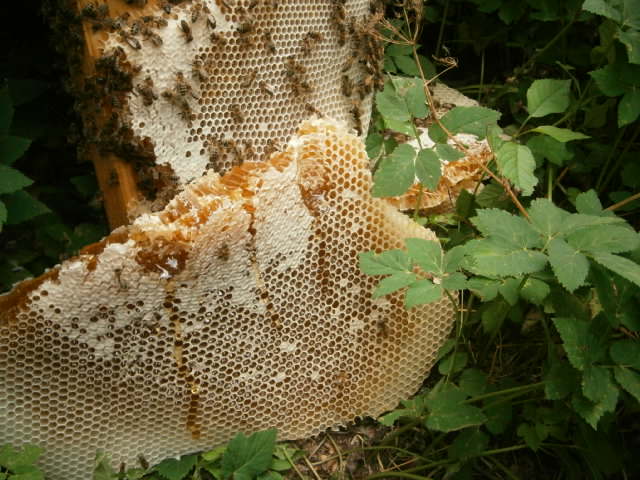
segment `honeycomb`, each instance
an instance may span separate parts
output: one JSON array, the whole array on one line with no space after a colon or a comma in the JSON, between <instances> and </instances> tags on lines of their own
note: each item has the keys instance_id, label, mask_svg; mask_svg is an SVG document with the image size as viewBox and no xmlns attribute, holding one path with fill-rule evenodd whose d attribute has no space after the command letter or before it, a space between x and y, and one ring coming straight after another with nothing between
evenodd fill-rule
<instances>
[{"instance_id":1,"label":"honeycomb","mask_svg":"<svg viewBox=\"0 0 640 480\"><path fill-rule=\"evenodd\" d=\"M370 295L378 280L360 273L356 255L362 251L401 248L406 237L435 239L434 234L413 222L385 201L370 197L371 177L363 142L345 124L316 119L305 121L283 152L275 152L267 162L246 163L221 176L211 171L190 184L160 212L146 214L38 278L22 282L0 299L0 442L35 442L47 450L41 465L50 480L89 479L96 448L111 453L114 462L131 466L142 453L150 462L203 449L228 440L234 433L277 427L281 439L304 438L363 416L377 416L418 390L453 322L453 309L447 300L405 311L400 293L373 300Z\"/></svg>"},{"instance_id":2,"label":"honeycomb","mask_svg":"<svg viewBox=\"0 0 640 480\"><path fill-rule=\"evenodd\" d=\"M303 119L313 116L325 116L349 123L363 135L369 122L374 83L381 83L380 64L384 49L370 32L375 18L368 0L192 0L179 2L172 7L168 3L152 2L142 12L130 11L123 17L114 17L119 27L100 29L102 59L116 58L133 76L133 87L119 100L118 121L127 125L132 138L146 139L153 145L156 165L169 165L173 170L177 184L182 185L202 175L210 167L221 174L246 161L260 161L286 142ZM97 20L88 17L93 26Z\"/></svg>"}]
</instances>

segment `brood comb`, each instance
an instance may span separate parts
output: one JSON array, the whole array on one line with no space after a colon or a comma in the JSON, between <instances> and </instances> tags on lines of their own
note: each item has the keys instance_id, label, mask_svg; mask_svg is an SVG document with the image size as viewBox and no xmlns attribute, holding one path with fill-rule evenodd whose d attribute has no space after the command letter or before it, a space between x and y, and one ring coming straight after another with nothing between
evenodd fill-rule
<instances>
[{"instance_id":1,"label":"brood comb","mask_svg":"<svg viewBox=\"0 0 640 480\"><path fill-rule=\"evenodd\" d=\"M0 300L0 443L36 442L47 450L42 465L51 480L85 480L90 477L96 448L110 453L115 463L134 464L139 453L151 462L206 448L229 439L235 432L277 427L281 439L303 438L367 415L377 416L418 390L452 324L453 311L447 300L406 311L400 294L374 300L370 297L377 280L359 272L356 255L362 251L402 248L405 237L436 238L384 201L370 197L371 179L363 143L342 124L315 120L304 122L283 153L274 153L267 162L239 165L223 176L211 172L190 184L160 212L142 216L37 279L22 282Z\"/></svg>"}]
</instances>

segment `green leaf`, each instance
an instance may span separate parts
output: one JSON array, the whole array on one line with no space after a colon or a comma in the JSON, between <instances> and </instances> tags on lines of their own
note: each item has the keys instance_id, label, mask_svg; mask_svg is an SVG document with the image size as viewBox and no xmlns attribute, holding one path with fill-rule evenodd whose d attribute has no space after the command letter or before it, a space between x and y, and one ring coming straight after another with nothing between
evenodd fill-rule
<instances>
[{"instance_id":1,"label":"green leaf","mask_svg":"<svg viewBox=\"0 0 640 480\"><path fill-rule=\"evenodd\" d=\"M409 258L405 252L398 249L384 251L378 254L372 251L359 253L359 266L362 272L369 275L380 275L393 274L410 270L411 266Z\"/></svg>"},{"instance_id":2,"label":"green leaf","mask_svg":"<svg viewBox=\"0 0 640 480\"><path fill-rule=\"evenodd\" d=\"M501 242L490 239L476 239L468 242L468 250L473 257L474 263L469 269L473 272L479 275L494 276L517 276L542 270L545 266L547 262L547 256L538 251L523 249L524 248L506 246ZM469 288L473 288L472 283Z\"/></svg>"},{"instance_id":3,"label":"green leaf","mask_svg":"<svg viewBox=\"0 0 640 480\"><path fill-rule=\"evenodd\" d=\"M412 418L419 418L424 415L426 409L425 400L425 396L421 395L417 395L411 399L400 401L404 408L397 409L379 418L378 421L386 426L392 426L396 420L403 417Z\"/></svg>"},{"instance_id":4,"label":"green leaf","mask_svg":"<svg viewBox=\"0 0 640 480\"><path fill-rule=\"evenodd\" d=\"M383 158L374 176L374 183L371 194L375 197L381 197L398 196L404 194L413 184L415 180L415 164L414 166L415 150L410 145L405 143L397 146L389 156Z\"/></svg>"},{"instance_id":5,"label":"green leaf","mask_svg":"<svg viewBox=\"0 0 640 480\"><path fill-rule=\"evenodd\" d=\"M589 262L587 258L575 248L560 238L553 238L548 245L548 254L550 263L554 273L559 281L570 293L584 284L589 270Z\"/></svg>"},{"instance_id":6,"label":"green leaf","mask_svg":"<svg viewBox=\"0 0 640 480\"><path fill-rule=\"evenodd\" d=\"M539 435L538 430L533 426L527 423L521 423L518 427L517 431L517 435L523 438L528 447L534 451L538 450L545 438L545 437Z\"/></svg>"},{"instance_id":7,"label":"green leaf","mask_svg":"<svg viewBox=\"0 0 640 480\"><path fill-rule=\"evenodd\" d=\"M595 190L592 189L577 195L575 205L578 213L586 215L593 215L600 216L603 212L603 207L599 199Z\"/></svg>"},{"instance_id":8,"label":"green leaf","mask_svg":"<svg viewBox=\"0 0 640 480\"><path fill-rule=\"evenodd\" d=\"M527 301L537 305L541 305L550 292L550 288L548 284L541 280L532 277L528 277L520 291L520 296Z\"/></svg>"},{"instance_id":9,"label":"green leaf","mask_svg":"<svg viewBox=\"0 0 640 480\"><path fill-rule=\"evenodd\" d=\"M504 209L511 205L511 202L507 193L503 187L494 183L490 183L484 186L476 196L475 199L479 206L485 208L495 208Z\"/></svg>"},{"instance_id":10,"label":"green leaf","mask_svg":"<svg viewBox=\"0 0 640 480\"><path fill-rule=\"evenodd\" d=\"M101 451L97 451L94 462L94 468L92 478L94 480L112 480L118 477L113 468L111 464L110 457L106 453Z\"/></svg>"},{"instance_id":11,"label":"green leaf","mask_svg":"<svg viewBox=\"0 0 640 480\"><path fill-rule=\"evenodd\" d=\"M33 140L15 136L7 136L0 140L0 164L11 165L24 154L31 144Z\"/></svg>"},{"instance_id":12,"label":"green leaf","mask_svg":"<svg viewBox=\"0 0 640 480\"><path fill-rule=\"evenodd\" d=\"M384 138L381 134L373 132L368 135L365 141L366 150L368 155L369 159L376 159L381 152L384 145Z\"/></svg>"},{"instance_id":13,"label":"green leaf","mask_svg":"<svg viewBox=\"0 0 640 480\"><path fill-rule=\"evenodd\" d=\"M452 291L457 290L463 290L467 288L467 280L464 274L458 272L454 272L443 277L441 283L442 288L446 290Z\"/></svg>"},{"instance_id":14,"label":"green leaf","mask_svg":"<svg viewBox=\"0 0 640 480\"><path fill-rule=\"evenodd\" d=\"M26 444L20 449L16 450L10 445L3 445L0 449L0 466L1 466L13 471L21 467L25 467L32 466L39 458L42 454L44 450L40 447L32 444Z\"/></svg>"},{"instance_id":15,"label":"green leaf","mask_svg":"<svg viewBox=\"0 0 640 480\"><path fill-rule=\"evenodd\" d=\"M542 243L539 234L532 228L531 224L521 217L509 213L503 210L495 209L483 209L477 211L477 215L471 219L472 222L483 235L500 244L511 247L530 248L541 247Z\"/></svg>"},{"instance_id":16,"label":"green leaf","mask_svg":"<svg viewBox=\"0 0 640 480\"><path fill-rule=\"evenodd\" d=\"M467 459L472 458L482 453L488 447L489 441L489 436L477 429L469 429L461 432L455 439L448 449L448 456L453 459Z\"/></svg>"},{"instance_id":17,"label":"green leaf","mask_svg":"<svg viewBox=\"0 0 640 480\"><path fill-rule=\"evenodd\" d=\"M564 143L575 140L579 140L591 138L587 135L564 128L559 128L554 126L548 125L544 125L532 129L532 131L542 133L551 137L560 142Z\"/></svg>"},{"instance_id":18,"label":"green leaf","mask_svg":"<svg viewBox=\"0 0 640 480\"><path fill-rule=\"evenodd\" d=\"M614 375L617 382L629 393L640 403L640 374L629 369L621 367L615 367L614 371Z\"/></svg>"},{"instance_id":19,"label":"green leaf","mask_svg":"<svg viewBox=\"0 0 640 480\"><path fill-rule=\"evenodd\" d=\"M609 369L605 367L593 365L584 370L582 381L582 392L585 397L595 403L600 403L607 406L607 411L614 411L618 398L618 388L614 383Z\"/></svg>"},{"instance_id":20,"label":"green leaf","mask_svg":"<svg viewBox=\"0 0 640 480\"><path fill-rule=\"evenodd\" d=\"M473 134L480 139L486 137L488 126L496 124L501 115L499 112L483 107L455 107L440 118L441 122L451 134L463 133ZM433 124L429 129L429 137L436 143L446 143L448 138L447 135L438 124Z\"/></svg>"},{"instance_id":21,"label":"green leaf","mask_svg":"<svg viewBox=\"0 0 640 480\"><path fill-rule=\"evenodd\" d=\"M606 95L612 97L621 95L626 92L626 87L619 77L616 65L608 65L604 67L590 72L589 73L594 80L599 89Z\"/></svg>"},{"instance_id":22,"label":"green leaf","mask_svg":"<svg viewBox=\"0 0 640 480\"><path fill-rule=\"evenodd\" d=\"M433 150L429 149L424 149L419 151L415 161L415 174L421 183L429 190L433 191L437 189L442 173L442 168L441 161Z\"/></svg>"},{"instance_id":23,"label":"green leaf","mask_svg":"<svg viewBox=\"0 0 640 480\"><path fill-rule=\"evenodd\" d=\"M487 417L487 421L485 425L488 431L494 435L498 435L504 433L511 422L513 415L511 402L506 402L504 403L494 403L485 405L483 410ZM492 399L487 401L489 402L493 400Z\"/></svg>"},{"instance_id":24,"label":"green leaf","mask_svg":"<svg viewBox=\"0 0 640 480\"><path fill-rule=\"evenodd\" d=\"M578 371L571 367L566 361L555 360L544 378L545 384L545 392L547 400L559 400L564 399L578 388L579 375Z\"/></svg>"},{"instance_id":25,"label":"green leaf","mask_svg":"<svg viewBox=\"0 0 640 480\"><path fill-rule=\"evenodd\" d=\"M2 224L6 223L7 217L7 209L5 205L1 200L0 203L0 233L2 230Z\"/></svg>"},{"instance_id":26,"label":"green leaf","mask_svg":"<svg viewBox=\"0 0 640 480\"><path fill-rule=\"evenodd\" d=\"M588 11L597 15L603 16L612 20L617 23L621 23L622 17L621 12L610 4L611 2L604 0L585 0L582 6L582 9Z\"/></svg>"},{"instance_id":27,"label":"green leaf","mask_svg":"<svg viewBox=\"0 0 640 480\"><path fill-rule=\"evenodd\" d=\"M564 210L559 208L549 200L545 198L537 198L531 202L531 206L528 210L532 227L538 232L547 240L549 240L563 230L566 221L570 214Z\"/></svg>"},{"instance_id":28,"label":"green leaf","mask_svg":"<svg viewBox=\"0 0 640 480\"><path fill-rule=\"evenodd\" d=\"M438 370L440 374L444 375L453 374L463 370L466 366L468 362L468 354L465 352L456 352L449 355L439 362L438 366Z\"/></svg>"},{"instance_id":29,"label":"green leaf","mask_svg":"<svg viewBox=\"0 0 640 480\"><path fill-rule=\"evenodd\" d=\"M217 460L222 457L222 456L226 450L226 445L222 445L210 450L202 453L201 456L204 460L209 462L213 462Z\"/></svg>"},{"instance_id":30,"label":"green leaf","mask_svg":"<svg viewBox=\"0 0 640 480\"><path fill-rule=\"evenodd\" d=\"M603 415L609 411L606 406L600 403L594 403L584 397L583 395L577 393L572 396L571 403L574 410L595 430L597 429L599 420L601 419Z\"/></svg>"},{"instance_id":31,"label":"green leaf","mask_svg":"<svg viewBox=\"0 0 640 480\"><path fill-rule=\"evenodd\" d=\"M542 79L534 81L531 86L527 91L527 107L530 116L536 118L545 116L549 114L564 112L569 105L570 80Z\"/></svg>"},{"instance_id":32,"label":"green leaf","mask_svg":"<svg viewBox=\"0 0 640 480\"><path fill-rule=\"evenodd\" d=\"M583 371L593 363L601 359L603 355L604 350L600 340L589 330L589 323L574 318L556 317L553 322L563 341L563 345L572 366L577 369Z\"/></svg>"},{"instance_id":33,"label":"green leaf","mask_svg":"<svg viewBox=\"0 0 640 480\"><path fill-rule=\"evenodd\" d=\"M639 286L640 286L640 265L626 258L608 253L597 253L593 255L594 260L606 268Z\"/></svg>"},{"instance_id":34,"label":"green leaf","mask_svg":"<svg viewBox=\"0 0 640 480\"><path fill-rule=\"evenodd\" d=\"M538 181L534 174L535 166L536 168L535 160L531 151L528 147L512 142L505 142L496 153L496 159L499 170L502 175L508 179L527 196L531 195Z\"/></svg>"},{"instance_id":35,"label":"green leaf","mask_svg":"<svg viewBox=\"0 0 640 480\"><path fill-rule=\"evenodd\" d=\"M471 397L483 394L487 392L489 384L487 375L483 372L474 368L468 368L464 370L460 376L459 383L460 389L466 394Z\"/></svg>"},{"instance_id":36,"label":"green leaf","mask_svg":"<svg viewBox=\"0 0 640 480\"><path fill-rule=\"evenodd\" d=\"M33 181L17 170L8 166L0 164L0 194L6 194L15 192L23 188L33 184Z\"/></svg>"},{"instance_id":37,"label":"green leaf","mask_svg":"<svg viewBox=\"0 0 640 480\"><path fill-rule=\"evenodd\" d=\"M411 116L404 99L400 97L391 81L386 81L384 87L384 89L376 94L376 105L384 120L391 119L402 122L406 122L410 120Z\"/></svg>"},{"instance_id":38,"label":"green leaf","mask_svg":"<svg viewBox=\"0 0 640 480\"><path fill-rule=\"evenodd\" d=\"M631 64L640 64L640 31L630 29L625 31L619 28L618 33L618 40L626 46L628 58Z\"/></svg>"},{"instance_id":39,"label":"green leaf","mask_svg":"<svg viewBox=\"0 0 640 480\"><path fill-rule=\"evenodd\" d=\"M438 274L439 275L443 273L443 252L440 243L437 241L428 240L416 238L406 238L405 242L407 249L410 258L422 268L425 272Z\"/></svg>"},{"instance_id":40,"label":"green leaf","mask_svg":"<svg viewBox=\"0 0 640 480\"><path fill-rule=\"evenodd\" d=\"M537 161L541 163L545 159L556 165L561 166L566 164L573 157L573 153L568 150L567 145L549 136L543 135L536 135L527 140L527 147L529 147Z\"/></svg>"},{"instance_id":41,"label":"green leaf","mask_svg":"<svg viewBox=\"0 0 640 480\"><path fill-rule=\"evenodd\" d=\"M195 466L197 462L197 455L187 455L180 457L180 460L173 458L166 459L153 468L160 474L160 475L168 480L183 480Z\"/></svg>"},{"instance_id":42,"label":"green leaf","mask_svg":"<svg viewBox=\"0 0 640 480\"><path fill-rule=\"evenodd\" d=\"M501 283L497 280L479 277L472 277L467 280L468 287L473 293L477 295L481 298L483 302L488 302L492 300L497 297L498 291L498 287Z\"/></svg>"},{"instance_id":43,"label":"green leaf","mask_svg":"<svg viewBox=\"0 0 640 480\"><path fill-rule=\"evenodd\" d=\"M399 272L381 280L373 293L373 298L378 298L394 292L408 286L416 281L416 274L409 272Z\"/></svg>"},{"instance_id":44,"label":"green leaf","mask_svg":"<svg viewBox=\"0 0 640 480\"><path fill-rule=\"evenodd\" d=\"M394 77L393 81L395 88L398 93L404 100L410 113L413 117L420 118L426 117L429 111L427 106L427 102L424 91L424 86L422 82L419 78Z\"/></svg>"},{"instance_id":45,"label":"green leaf","mask_svg":"<svg viewBox=\"0 0 640 480\"><path fill-rule=\"evenodd\" d=\"M500 293L510 306L514 306L517 302L519 294L519 288L521 283L521 279L517 278L508 278L504 279L498 289Z\"/></svg>"},{"instance_id":46,"label":"green leaf","mask_svg":"<svg viewBox=\"0 0 640 480\"><path fill-rule=\"evenodd\" d=\"M634 90L624 94L618 106L618 126L619 128L634 122L640 114L640 90Z\"/></svg>"},{"instance_id":47,"label":"green leaf","mask_svg":"<svg viewBox=\"0 0 640 480\"><path fill-rule=\"evenodd\" d=\"M44 204L37 200L24 190L20 190L9 195L5 199L5 203L8 213L7 224L11 225L21 223L37 216L50 212L50 209Z\"/></svg>"},{"instance_id":48,"label":"green leaf","mask_svg":"<svg viewBox=\"0 0 640 480\"><path fill-rule=\"evenodd\" d=\"M442 287L433 283L429 279L424 279L413 283L407 290L405 298L405 307L408 309L418 305L430 303L437 301L442 297L443 291Z\"/></svg>"},{"instance_id":49,"label":"green leaf","mask_svg":"<svg viewBox=\"0 0 640 480\"><path fill-rule=\"evenodd\" d=\"M445 432L455 431L464 428L483 424L487 419L480 409L474 406L463 403L466 399L466 395L461 391L454 387L430 392L426 399L426 403L430 410L426 423L427 427L434 430Z\"/></svg>"},{"instance_id":50,"label":"green leaf","mask_svg":"<svg viewBox=\"0 0 640 480\"><path fill-rule=\"evenodd\" d=\"M9 475L8 480L44 480L44 474L38 468L33 466L27 467L22 467L16 470L13 474Z\"/></svg>"},{"instance_id":51,"label":"green leaf","mask_svg":"<svg viewBox=\"0 0 640 480\"><path fill-rule=\"evenodd\" d=\"M640 342L629 339L617 341L611 344L610 353L611 359L619 365L617 366L630 367L640 370Z\"/></svg>"},{"instance_id":52,"label":"green leaf","mask_svg":"<svg viewBox=\"0 0 640 480\"><path fill-rule=\"evenodd\" d=\"M465 157L465 154L459 150L446 143L439 143L435 145L435 149L438 156L441 159L448 162L453 162Z\"/></svg>"},{"instance_id":53,"label":"green leaf","mask_svg":"<svg viewBox=\"0 0 640 480\"><path fill-rule=\"evenodd\" d=\"M567 242L572 245L575 249L588 252L598 252L619 253L634 250L640 246L640 238L636 232L626 226L608 225L594 225L594 226L583 228L571 234L567 238Z\"/></svg>"},{"instance_id":54,"label":"green leaf","mask_svg":"<svg viewBox=\"0 0 640 480\"><path fill-rule=\"evenodd\" d=\"M253 480L257 475L266 471L271 463L277 434L276 429L270 429L255 433L248 437L241 433L239 433L228 443L227 448L222 460L222 472L225 479L232 478L235 480Z\"/></svg>"},{"instance_id":55,"label":"green leaf","mask_svg":"<svg viewBox=\"0 0 640 480\"><path fill-rule=\"evenodd\" d=\"M498 299L485 305L481 314L482 326L485 333L492 334L498 331L502 326L509 312L510 308L509 304L503 299Z\"/></svg>"}]
</instances>

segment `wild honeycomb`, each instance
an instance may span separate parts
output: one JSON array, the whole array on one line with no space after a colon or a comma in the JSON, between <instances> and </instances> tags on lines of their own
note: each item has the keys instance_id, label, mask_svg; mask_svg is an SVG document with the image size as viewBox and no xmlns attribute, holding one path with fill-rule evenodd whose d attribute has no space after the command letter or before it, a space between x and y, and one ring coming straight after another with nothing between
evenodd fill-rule
<instances>
[{"instance_id":1,"label":"wild honeycomb","mask_svg":"<svg viewBox=\"0 0 640 480\"><path fill-rule=\"evenodd\" d=\"M413 222L383 200L370 197L371 177L364 145L344 124L312 119L304 123L283 152L273 154L268 161L235 167L222 177L212 171L191 183L160 212L144 215L38 278L20 283L0 300L0 442L35 442L47 450L42 464L49 479L82 480L89 478L96 449L111 453L115 463L135 464L138 453L153 461L211 447L237 434L276 426L281 440L306 437L364 416L377 416L417 390L434 361L437 350L452 326L453 312L447 300L405 311L401 294L374 300L370 296L378 280L360 273L356 255L362 251L401 248L406 237L435 239L434 234Z\"/></svg>"},{"instance_id":2,"label":"wild honeycomb","mask_svg":"<svg viewBox=\"0 0 640 480\"><path fill-rule=\"evenodd\" d=\"M90 119L96 101L113 112L107 126L92 134L104 149L121 148L121 143L142 141L157 165L168 165L172 168L174 184L182 185L202 175L210 167L221 174L246 161L260 161L287 142L301 121L312 116L324 116L346 122L364 135L369 120L373 87L382 81L380 68L384 48L372 33L381 11L367 0L188 0L169 2L150 1L142 10L130 8L123 14L95 13L105 0L87 4L82 11L85 29L95 28L101 55L97 60L98 78L121 74L130 77L130 82L115 89L97 86L98 95L88 97Z\"/></svg>"}]
</instances>

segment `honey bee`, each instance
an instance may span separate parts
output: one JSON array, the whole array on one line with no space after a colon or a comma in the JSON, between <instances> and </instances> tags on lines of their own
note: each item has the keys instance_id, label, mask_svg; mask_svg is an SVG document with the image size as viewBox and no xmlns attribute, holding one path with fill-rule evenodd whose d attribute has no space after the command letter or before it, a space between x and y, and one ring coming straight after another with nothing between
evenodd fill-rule
<instances>
[{"instance_id":1,"label":"honey bee","mask_svg":"<svg viewBox=\"0 0 640 480\"><path fill-rule=\"evenodd\" d=\"M230 253L229 248L227 244L223 244L216 252L216 254L215 254L218 259L227 262L230 256Z\"/></svg>"},{"instance_id":2,"label":"honey bee","mask_svg":"<svg viewBox=\"0 0 640 480\"><path fill-rule=\"evenodd\" d=\"M275 92L273 88L268 84L264 81L261 81L259 84L260 90L264 93L272 97L276 96L275 95Z\"/></svg>"},{"instance_id":3,"label":"honey bee","mask_svg":"<svg viewBox=\"0 0 640 480\"><path fill-rule=\"evenodd\" d=\"M142 97L144 106L150 106L158 98L153 88L154 84L150 76L147 76L142 84L136 86L136 90Z\"/></svg>"},{"instance_id":4,"label":"honey bee","mask_svg":"<svg viewBox=\"0 0 640 480\"><path fill-rule=\"evenodd\" d=\"M185 97L189 93L194 99L198 97L193 93L193 89L191 85L187 82L182 72L176 72L176 79L175 90L181 97Z\"/></svg>"},{"instance_id":5,"label":"honey bee","mask_svg":"<svg viewBox=\"0 0 640 480\"><path fill-rule=\"evenodd\" d=\"M222 34L217 34L219 33L212 32L209 38L211 43L215 45L222 46L226 45L226 40Z\"/></svg>"},{"instance_id":6,"label":"honey bee","mask_svg":"<svg viewBox=\"0 0 640 480\"><path fill-rule=\"evenodd\" d=\"M121 38L132 48L137 50L141 49L141 45L139 41L132 35L129 33L121 30L120 34Z\"/></svg>"},{"instance_id":7,"label":"honey bee","mask_svg":"<svg viewBox=\"0 0 640 480\"><path fill-rule=\"evenodd\" d=\"M249 21L244 21L246 22L241 23L237 29L237 31L243 44L248 47L253 47L254 45L253 34L255 30L254 24Z\"/></svg>"},{"instance_id":8,"label":"honey bee","mask_svg":"<svg viewBox=\"0 0 640 480\"><path fill-rule=\"evenodd\" d=\"M180 24L180 28L184 36L187 43L191 42L193 41L193 37L191 29L189 25L185 20L181 20Z\"/></svg>"},{"instance_id":9,"label":"honey bee","mask_svg":"<svg viewBox=\"0 0 640 480\"><path fill-rule=\"evenodd\" d=\"M83 18L88 18L97 19L97 6L94 1L84 6L81 11L80 14Z\"/></svg>"},{"instance_id":10,"label":"honey bee","mask_svg":"<svg viewBox=\"0 0 640 480\"><path fill-rule=\"evenodd\" d=\"M279 147L276 141L275 140L271 138L267 140L266 145L263 151L263 156L264 154L265 159L269 159L271 155L279 149Z\"/></svg>"},{"instance_id":11,"label":"honey bee","mask_svg":"<svg viewBox=\"0 0 640 480\"><path fill-rule=\"evenodd\" d=\"M196 58L192 63L192 76L198 80L198 81L202 82L206 81L206 74L203 68L203 63L201 59Z\"/></svg>"},{"instance_id":12,"label":"honey bee","mask_svg":"<svg viewBox=\"0 0 640 480\"><path fill-rule=\"evenodd\" d=\"M142 32L144 38L150 40L153 44L154 46L158 47L162 46L163 42L162 38L157 34L150 29L149 28L145 28Z\"/></svg>"},{"instance_id":13,"label":"honey bee","mask_svg":"<svg viewBox=\"0 0 640 480\"><path fill-rule=\"evenodd\" d=\"M161 93L162 97L180 109L180 117L187 121L191 125L192 111L190 106L187 100L183 96L179 96L170 90L166 90Z\"/></svg>"},{"instance_id":14,"label":"honey bee","mask_svg":"<svg viewBox=\"0 0 640 480\"><path fill-rule=\"evenodd\" d=\"M207 20L206 21L207 25L211 30L215 30L217 26L217 24L216 19L210 16L207 16Z\"/></svg>"},{"instance_id":15,"label":"honey bee","mask_svg":"<svg viewBox=\"0 0 640 480\"><path fill-rule=\"evenodd\" d=\"M350 70L354 63L355 63L356 57L355 53L348 57L344 65L343 64L342 72L344 73Z\"/></svg>"},{"instance_id":16,"label":"honey bee","mask_svg":"<svg viewBox=\"0 0 640 480\"><path fill-rule=\"evenodd\" d=\"M341 47L346 43L347 33L346 10L345 4L345 0L332 0L333 6L333 10L331 16L331 20L336 29L338 33L338 42Z\"/></svg>"},{"instance_id":17,"label":"honey bee","mask_svg":"<svg viewBox=\"0 0 640 480\"><path fill-rule=\"evenodd\" d=\"M142 454L139 454L138 456L138 460L140 464L140 465L144 470L148 470L150 467L149 463L146 459Z\"/></svg>"},{"instance_id":18,"label":"honey bee","mask_svg":"<svg viewBox=\"0 0 640 480\"><path fill-rule=\"evenodd\" d=\"M126 0L126 3L137 7L143 7L147 4L147 0Z\"/></svg>"},{"instance_id":19,"label":"honey bee","mask_svg":"<svg viewBox=\"0 0 640 480\"><path fill-rule=\"evenodd\" d=\"M163 10L166 14L170 14L172 10L172 4L168 1L164 1L162 4L162 8Z\"/></svg>"},{"instance_id":20,"label":"honey bee","mask_svg":"<svg viewBox=\"0 0 640 480\"><path fill-rule=\"evenodd\" d=\"M319 43L323 41L323 37L321 33L317 32L310 31L303 37L302 42L302 53L304 57L308 57L312 51Z\"/></svg>"},{"instance_id":21,"label":"honey bee","mask_svg":"<svg viewBox=\"0 0 640 480\"><path fill-rule=\"evenodd\" d=\"M251 160L255 158L256 154L251 141L245 139L244 144L244 156L247 160Z\"/></svg>"},{"instance_id":22,"label":"honey bee","mask_svg":"<svg viewBox=\"0 0 640 480\"><path fill-rule=\"evenodd\" d=\"M235 123L243 123L245 119L245 118L238 104L232 104L230 108L231 117Z\"/></svg>"},{"instance_id":23,"label":"honey bee","mask_svg":"<svg viewBox=\"0 0 640 480\"><path fill-rule=\"evenodd\" d=\"M353 90L353 83L351 79L348 75L344 74L342 77L341 88L342 94L346 97L351 97Z\"/></svg>"},{"instance_id":24,"label":"honey bee","mask_svg":"<svg viewBox=\"0 0 640 480\"><path fill-rule=\"evenodd\" d=\"M315 106L310 103L306 102L308 103L305 103L305 110L308 114L312 115L316 115L322 118L325 116L315 107Z\"/></svg>"},{"instance_id":25,"label":"honey bee","mask_svg":"<svg viewBox=\"0 0 640 480\"><path fill-rule=\"evenodd\" d=\"M140 21L135 21L131 24L130 29L130 34L135 36L139 34L141 30L141 25Z\"/></svg>"},{"instance_id":26,"label":"honey bee","mask_svg":"<svg viewBox=\"0 0 640 480\"><path fill-rule=\"evenodd\" d=\"M220 4L221 3L223 8L228 11L232 9L234 7L230 4L230 0L220 0Z\"/></svg>"},{"instance_id":27,"label":"honey bee","mask_svg":"<svg viewBox=\"0 0 640 480\"><path fill-rule=\"evenodd\" d=\"M248 11L252 10L258 5L259 1L260 0L252 0L249 4L247 8Z\"/></svg>"},{"instance_id":28,"label":"honey bee","mask_svg":"<svg viewBox=\"0 0 640 480\"><path fill-rule=\"evenodd\" d=\"M298 76L306 74L306 68L300 63L295 60L293 56L289 56L286 61L285 70L286 74L291 77L294 76Z\"/></svg>"},{"instance_id":29,"label":"honey bee","mask_svg":"<svg viewBox=\"0 0 640 480\"><path fill-rule=\"evenodd\" d=\"M191 23L196 23L200 16L200 14L202 10L203 5L198 3L197 3L192 6L191 11Z\"/></svg>"},{"instance_id":30,"label":"honey bee","mask_svg":"<svg viewBox=\"0 0 640 480\"><path fill-rule=\"evenodd\" d=\"M291 85L293 94L297 98L311 93L312 89L309 83L305 80L301 80L297 77L293 77L291 80Z\"/></svg>"},{"instance_id":31,"label":"honey bee","mask_svg":"<svg viewBox=\"0 0 640 480\"><path fill-rule=\"evenodd\" d=\"M364 99L365 96L372 92L373 87L374 83L374 79L373 75L367 75L362 80L359 85L358 91L361 99Z\"/></svg>"},{"instance_id":32,"label":"honey bee","mask_svg":"<svg viewBox=\"0 0 640 480\"><path fill-rule=\"evenodd\" d=\"M270 31L265 31L263 35L264 40L264 44L267 51L272 54L275 54L277 50L272 38L272 32Z\"/></svg>"},{"instance_id":33,"label":"honey bee","mask_svg":"<svg viewBox=\"0 0 640 480\"><path fill-rule=\"evenodd\" d=\"M258 72L257 69L253 69L248 75L245 80L241 83L241 87L245 89L247 89L251 87L255 80Z\"/></svg>"},{"instance_id":34,"label":"honey bee","mask_svg":"<svg viewBox=\"0 0 640 480\"><path fill-rule=\"evenodd\" d=\"M108 182L107 182L109 187L115 187L119 185L119 179L116 171L112 169L109 174Z\"/></svg>"}]
</instances>

